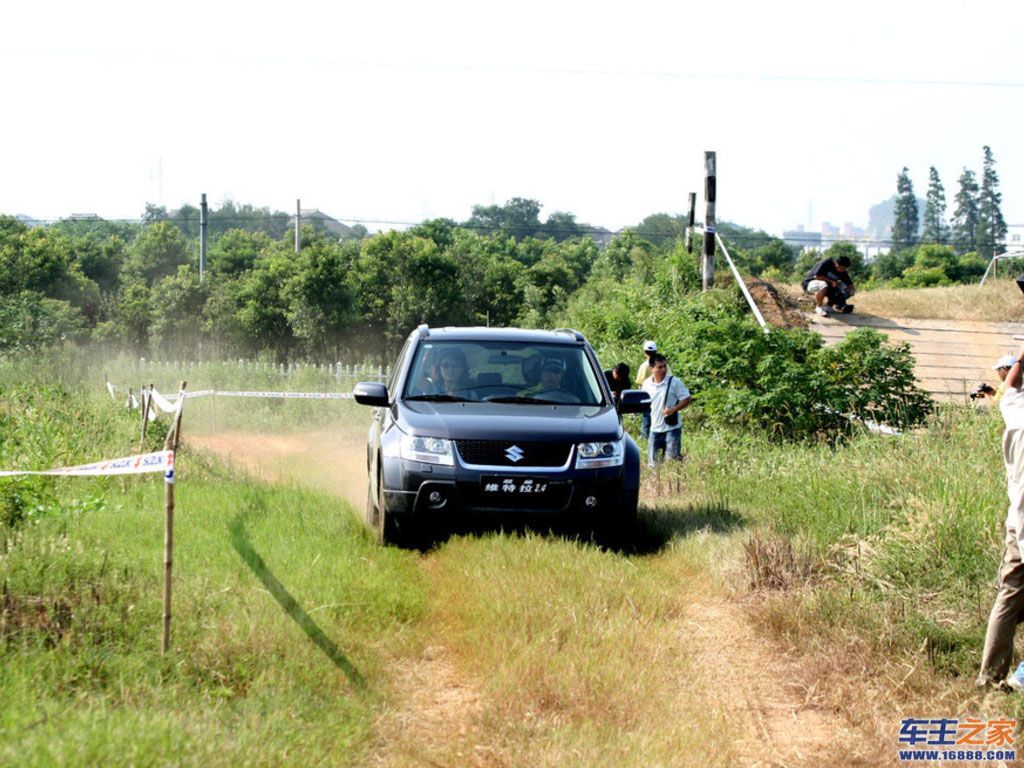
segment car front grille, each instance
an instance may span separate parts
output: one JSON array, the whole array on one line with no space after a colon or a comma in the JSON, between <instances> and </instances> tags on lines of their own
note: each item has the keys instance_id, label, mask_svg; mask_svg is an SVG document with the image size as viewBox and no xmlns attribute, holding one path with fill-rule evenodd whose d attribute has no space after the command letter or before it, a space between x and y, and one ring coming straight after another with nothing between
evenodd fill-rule
<instances>
[{"instance_id":1,"label":"car front grille","mask_svg":"<svg viewBox=\"0 0 1024 768\"><path fill-rule=\"evenodd\" d=\"M509 467L561 467L567 464L572 447L571 443L554 443L531 441L502 441L456 440L456 447L464 464ZM519 457L518 462L512 459Z\"/></svg>"}]
</instances>

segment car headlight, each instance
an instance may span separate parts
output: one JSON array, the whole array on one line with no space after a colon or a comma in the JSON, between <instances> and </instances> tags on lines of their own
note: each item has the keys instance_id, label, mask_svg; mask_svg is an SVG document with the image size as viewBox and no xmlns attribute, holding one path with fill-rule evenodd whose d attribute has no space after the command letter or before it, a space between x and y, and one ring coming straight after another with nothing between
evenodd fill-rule
<instances>
[{"instance_id":1,"label":"car headlight","mask_svg":"<svg viewBox=\"0 0 1024 768\"><path fill-rule=\"evenodd\" d=\"M621 466L624 461L624 440L580 443L577 447L576 468L591 468Z\"/></svg>"},{"instance_id":2,"label":"car headlight","mask_svg":"<svg viewBox=\"0 0 1024 768\"><path fill-rule=\"evenodd\" d=\"M425 437L413 435L402 435L400 442L400 454L403 459L425 463L453 466L454 462L451 440L433 437Z\"/></svg>"}]
</instances>

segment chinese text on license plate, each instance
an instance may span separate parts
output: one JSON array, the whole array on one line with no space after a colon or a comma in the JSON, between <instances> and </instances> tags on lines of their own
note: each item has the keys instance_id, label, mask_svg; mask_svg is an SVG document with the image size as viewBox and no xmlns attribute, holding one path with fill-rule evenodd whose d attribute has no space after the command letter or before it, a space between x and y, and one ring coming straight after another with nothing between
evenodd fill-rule
<instances>
[{"instance_id":1,"label":"chinese text on license plate","mask_svg":"<svg viewBox=\"0 0 1024 768\"><path fill-rule=\"evenodd\" d=\"M546 481L532 478L516 477L486 477L481 480L484 493L497 495L506 494L545 494L549 485Z\"/></svg>"}]
</instances>

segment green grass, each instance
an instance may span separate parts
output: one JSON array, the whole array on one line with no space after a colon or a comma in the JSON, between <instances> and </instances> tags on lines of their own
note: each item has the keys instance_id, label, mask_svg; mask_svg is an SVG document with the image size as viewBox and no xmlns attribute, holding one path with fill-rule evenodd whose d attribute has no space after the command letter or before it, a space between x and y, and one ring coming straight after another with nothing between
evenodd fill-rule
<instances>
[{"instance_id":1,"label":"green grass","mask_svg":"<svg viewBox=\"0 0 1024 768\"><path fill-rule=\"evenodd\" d=\"M37 478L0 481L0 495L10 515L0 526L0 763L22 765L171 763L189 765L363 764L383 695L382 682L389 660L420 641L411 630L425 613L428 593L413 554L376 547L340 501L333 497L297 488L257 486L185 452L179 456L176 507L172 652L160 656L164 491L158 476L102 480L87 478ZM134 452L137 418L113 407L103 393L85 393L53 379L44 386L20 369L3 371L0 401L9 414L0 431L0 464L5 468L40 468ZM239 535L258 559L240 557ZM283 592L272 594L266 585L276 582ZM316 633L335 650L328 653Z\"/></svg>"}]
</instances>

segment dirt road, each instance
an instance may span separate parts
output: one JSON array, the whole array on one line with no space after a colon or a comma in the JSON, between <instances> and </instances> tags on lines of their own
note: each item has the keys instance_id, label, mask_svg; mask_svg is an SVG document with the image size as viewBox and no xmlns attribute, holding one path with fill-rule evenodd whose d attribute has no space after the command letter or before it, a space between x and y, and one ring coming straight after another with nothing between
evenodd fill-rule
<instances>
[{"instance_id":1,"label":"dirt road","mask_svg":"<svg viewBox=\"0 0 1024 768\"><path fill-rule=\"evenodd\" d=\"M707 764L761 766L814 766L831 763L840 756L844 764L868 764L857 754L859 741L840 715L830 711L804 682L792 662L757 632L747 619L743 606L710 572L691 579L679 589L687 594L687 607L664 642L675 645L674 653L689 660L674 715L681 721L708 719L727 724L732 733L729 755L709 759ZM508 725L485 715L481 697L489 682L462 670L440 632L423 645L422 653L393 662L391 694L378 720L374 764L381 766L504 766L512 764L494 749ZM298 483L334 493L361 509L365 496L365 447L361 430L345 435L334 429L276 435L238 432L191 436L190 445L218 454L261 480ZM418 557L428 581L438 581L439 555L431 551ZM741 546L725 545L722 551L743 551ZM639 556L635 565L641 569L650 565Z\"/></svg>"},{"instance_id":2,"label":"dirt road","mask_svg":"<svg viewBox=\"0 0 1024 768\"><path fill-rule=\"evenodd\" d=\"M222 457L256 478L270 482L294 483L332 493L350 502L357 511L365 504L366 484L366 446L363 431L352 433L336 429L278 434L235 431L188 435L187 442L192 446L203 449Z\"/></svg>"}]
</instances>

